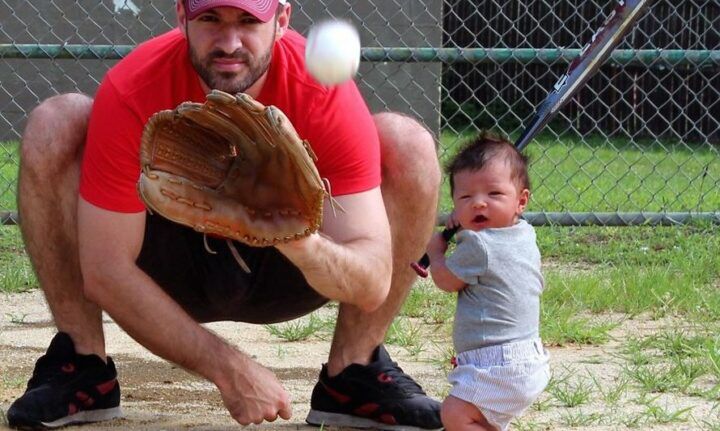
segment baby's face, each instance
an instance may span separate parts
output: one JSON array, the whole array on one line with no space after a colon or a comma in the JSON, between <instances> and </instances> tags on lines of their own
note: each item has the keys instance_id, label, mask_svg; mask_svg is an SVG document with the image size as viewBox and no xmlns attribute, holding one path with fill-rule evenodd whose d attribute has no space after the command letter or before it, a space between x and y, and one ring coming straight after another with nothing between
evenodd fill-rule
<instances>
[{"instance_id":1,"label":"baby's face","mask_svg":"<svg viewBox=\"0 0 720 431\"><path fill-rule=\"evenodd\" d=\"M511 177L511 172L509 167L503 160L488 163L479 171L464 170L454 174L454 188L453 199L455 208L454 213L455 217L463 229L476 231L487 228L509 227L516 223L518 217L524 210L529 198L529 191L525 189L520 189Z\"/></svg>"}]
</instances>

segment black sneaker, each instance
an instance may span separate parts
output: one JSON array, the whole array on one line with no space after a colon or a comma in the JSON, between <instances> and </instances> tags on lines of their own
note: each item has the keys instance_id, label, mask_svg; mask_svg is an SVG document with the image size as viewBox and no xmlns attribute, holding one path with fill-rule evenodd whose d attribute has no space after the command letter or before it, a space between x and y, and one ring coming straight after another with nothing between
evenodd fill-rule
<instances>
[{"instance_id":1,"label":"black sneaker","mask_svg":"<svg viewBox=\"0 0 720 431\"><path fill-rule=\"evenodd\" d=\"M309 424L320 426L333 426L363 428L374 428L384 430L419 430L442 429L440 417L440 403L428 397L419 385L392 360L381 344L373 353L372 362L366 366L355 364L351 364L335 377L328 377L327 366L323 365L319 378L311 396L311 409L306 419Z\"/></svg>"},{"instance_id":2,"label":"black sneaker","mask_svg":"<svg viewBox=\"0 0 720 431\"><path fill-rule=\"evenodd\" d=\"M7 419L11 427L24 429L53 428L76 423L94 422L120 417L120 391L117 379L117 373L112 359L108 356L106 365L97 355L77 355L73 342L68 334L60 332L53 339L45 355L37 360L32 376L28 382L26 392L12 404L7 412Z\"/></svg>"}]
</instances>

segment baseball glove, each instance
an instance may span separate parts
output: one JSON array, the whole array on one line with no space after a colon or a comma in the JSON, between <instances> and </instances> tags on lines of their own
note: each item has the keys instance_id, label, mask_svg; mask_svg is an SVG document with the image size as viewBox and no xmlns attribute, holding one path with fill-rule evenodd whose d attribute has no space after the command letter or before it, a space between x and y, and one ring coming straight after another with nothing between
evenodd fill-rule
<instances>
[{"instance_id":1,"label":"baseball glove","mask_svg":"<svg viewBox=\"0 0 720 431\"><path fill-rule=\"evenodd\" d=\"M151 117L144 128L140 149L141 173L138 183L138 192L148 209L174 221L211 235L234 239L252 246L270 246L304 237L319 229L322 217L323 200L327 193L314 163L316 157L306 141L301 140L286 116L274 106L266 107L245 94L232 95L215 90L208 95L205 104L186 102L171 110L160 111Z\"/></svg>"}]
</instances>

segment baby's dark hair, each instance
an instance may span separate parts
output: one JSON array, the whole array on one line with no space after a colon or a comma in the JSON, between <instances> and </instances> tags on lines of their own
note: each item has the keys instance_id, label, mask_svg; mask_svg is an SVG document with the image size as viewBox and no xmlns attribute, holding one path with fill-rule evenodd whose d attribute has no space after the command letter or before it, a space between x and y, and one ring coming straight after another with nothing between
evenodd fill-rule
<instances>
[{"instance_id":1,"label":"baby's dark hair","mask_svg":"<svg viewBox=\"0 0 720 431\"><path fill-rule=\"evenodd\" d=\"M521 189L530 189L530 182L528 172L528 157L519 152L513 144L506 138L494 132L483 130L476 137L467 142L446 166L445 170L449 177L451 196L454 191L454 175L461 171L479 171L490 161L501 157L511 168L511 177Z\"/></svg>"}]
</instances>

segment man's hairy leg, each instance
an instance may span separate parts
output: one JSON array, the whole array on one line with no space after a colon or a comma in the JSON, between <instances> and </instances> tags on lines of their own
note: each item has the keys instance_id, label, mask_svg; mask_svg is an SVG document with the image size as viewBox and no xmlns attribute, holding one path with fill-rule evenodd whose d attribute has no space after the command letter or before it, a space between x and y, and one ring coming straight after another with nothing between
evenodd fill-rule
<instances>
[{"instance_id":1,"label":"man's hairy leg","mask_svg":"<svg viewBox=\"0 0 720 431\"><path fill-rule=\"evenodd\" d=\"M393 250L393 274L390 292L384 304L374 312L366 313L356 307L341 304L328 364L328 372L332 377L352 363L367 364L374 348L383 341L387 330L403 303L416 277L409 263L421 258L436 223L436 213L441 176L437 158L435 140L427 130L412 118L400 114L385 113L374 116L380 139L382 155L382 192L391 227Z\"/></svg>"},{"instance_id":2,"label":"man's hairy leg","mask_svg":"<svg viewBox=\"0 0 720 431\"><path fill-rule=\"evenodd\" d=\"M79 94L67 94L49 98L31 112L22 138L18 190L18 205L21 231L26 248L58 330L68 333L74 341L77 352L83 354L95 353L104 358L104 339L102 330L101 311L98 306L87 300L84 294L78 255L77 210L80 164L93 99Z\"/></svg>"}]
</instances>

